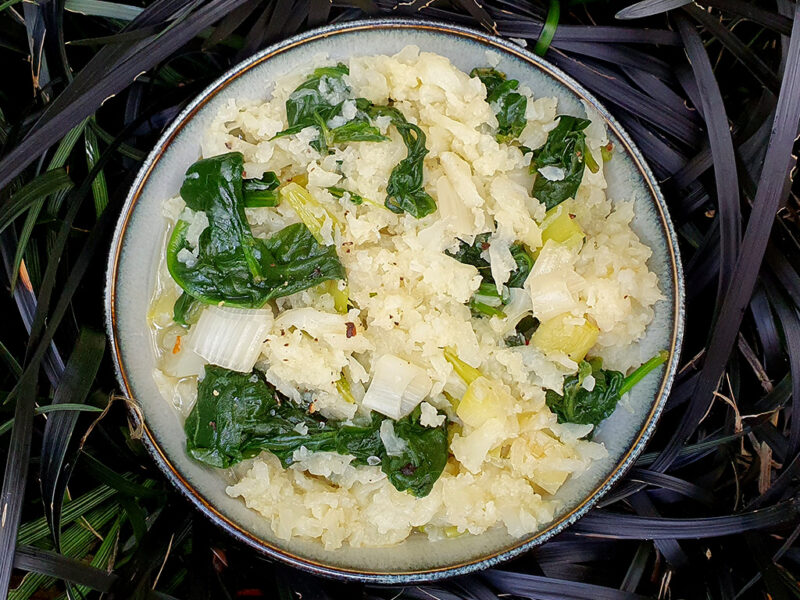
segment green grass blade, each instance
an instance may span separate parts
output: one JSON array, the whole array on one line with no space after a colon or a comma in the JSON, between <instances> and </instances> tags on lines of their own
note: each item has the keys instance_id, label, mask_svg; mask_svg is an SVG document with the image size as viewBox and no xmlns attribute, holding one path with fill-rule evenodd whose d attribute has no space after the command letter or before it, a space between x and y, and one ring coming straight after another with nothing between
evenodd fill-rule
<instances>
[{"instance_id":1,"label":"green grass blade","mask_svg":"<svg viewBox=\"0 0 800 600\"><path fill-rule=\"evenodd\" d=\"M99 217L108 205L109 198L104 170L100 170L92 183L92 192L94 199L96 215ZM92 128L88 127L84 131L87 165L90 170L93 168L100 156L100 152L97 138Z\"/></svg>"},{"instance_id":2,"label":"green grass blade","mask_svg":"<svg viewBox=\"0 0 800 600\"><path fill-rule=\"evenodd\" d=\"M51 194L72 188L74 183L64 169L55 169L42 174L31 181L14 194L2 213L0 213L0 233L17 218L37 202Z\"/></svg>"},{"instance_id":3,"label":"green grass blade","mask_svg":"<svg viewBox=\"0 0 800 600\"><path fill-rule=\"evenodd\" d=\"M139 7L100 0L66 0L64 7L69 12L84 14L88 16L101 17L112 19L117 19L123 21L130 21L137 17L143 10Z\"/></svg>"},{"instance_id":4,"label":"green grass blade","mask_svg":"<svg viewBox=\"0 0 800 600\"><path fill-rule=\"evenodd\" d=\"M107 485L101 485L71 501L65 502L62 511L62 524L66 525L85 515L90 511L96 508L114 496L118 492ZM22 524L19 528L17 540L19 544L31 545L41 541L49 535L49 528L45 516Z\"/></svg>"},{"instance_id":5,"label":"green grass blade","mask_svg":"<svg viewBox=\"0 0 800 600\"><path fill-rule=\"evenodd\" d=\"M116 503L112 503L107 506L93 511L85 518L92 531L83 523L75 523L65 531L62 538L62 554L73 558L84 559L95 545L97 538L92 530L96 531L103 528L109 521L118 516L120 506ZM57 582L55 578L45 575L34 573L28 573L16 589L10 590L8 600L28 600L39 590L50 586Z\"/></svg>"},{"instance_id":6,"label":"green grass blade","mask_svg":"<svg viewBox=\"0 0 800 600\"><path fill-rule=\"evenodd\" d=\"M4 342L0 341L0 355L6 363L11 370L14 376L17 377L21 376L22 370L21 366L13 355L3 343Z\"/></svg>"}]
</instances>

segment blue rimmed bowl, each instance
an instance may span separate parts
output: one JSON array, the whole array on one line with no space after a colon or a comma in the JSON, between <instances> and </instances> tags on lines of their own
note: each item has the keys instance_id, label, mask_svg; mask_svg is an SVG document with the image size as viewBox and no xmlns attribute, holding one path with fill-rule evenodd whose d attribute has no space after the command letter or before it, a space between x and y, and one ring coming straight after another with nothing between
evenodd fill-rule
<instances>
[{"instance_id":1,"label":"blue rimmed bowl","mask_svg":"<svg viewBox=\"0 0 800 600\"><path fill-rule=\"evenodd\" d=\"M585 514L634 462L654 430L676 371L683 329L684 293L675 233L655 179L630 137L588 91L554 66L510 42L470 29L442 23L386 19L352 22L319 29L292 38L263 51L229 71L198 96L169 127L143 165L127 199L116 228L108 264L106 298L107 322L119 381L123 391L140 405L134 419L143 419L144 444L166 477L210 520L259 552L315 573L344 579L393 584L432 580L472 572L507 560L554 536ZM271 82L292 71L307 69L320 54L344 61L354 55L393 54L410 44L447 57L463 71L487 63L487 52L493 53L499 69L533 89L537 96L556 96L560 112L584 116L586 102L606 121L609 137L618 151L606 165L609 198L635 200L634 231L654 251L648 267L658 276L664 298L655 305L655 317L641 343L646 355L668 347L672 356L656 377L650 377L634 389L627 407L617 411L598 428L595 439L604 442L610 454L578 479L568 481L558 494L564 506L554 521L536 532L516 539L499 527L478 536L464 536L432 543L420 534L394 547L327 551L318 543L300 540L283 541L275 537L264 519L224 492L226 484L219 473L188 458L181 418L159 391L152 376L156 355L146 318L165 228L160 203L178 192L186 168L200 156L201 136L221 105L231 98L265 99Z\"/></svg>"}]
</instances>

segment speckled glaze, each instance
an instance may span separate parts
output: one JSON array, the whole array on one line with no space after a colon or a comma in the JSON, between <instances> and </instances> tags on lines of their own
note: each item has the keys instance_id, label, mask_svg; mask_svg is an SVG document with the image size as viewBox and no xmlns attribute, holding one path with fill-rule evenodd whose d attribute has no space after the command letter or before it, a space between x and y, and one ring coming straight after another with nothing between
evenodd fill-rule
<instances>
[{"instance_id":1,"label":"speckled glaze","mask_svg":"<svg viewBox=\"0 0 800 600\"><path fill-rule=\"evenodd\" d=\"M207 517L230 534L260 552L313 573L342 579L395 584L436 580L494 566L546 541L582 517L634 462L654 430L676 371L683 332L684 293L675 233L653 175L629 137L593 96L560 70L513 43L467 28L427 21L385 19L353 22L314 30L272 46L232 69L198 96L169 127L143 165L129 195L117 225L108 262L106 297L107 324L120 386L141 407L145 447L169 480ZM655 318L640 346L647 355L667 347L672 353L667 365L634 388L628 408L620 408L597 429L596 438L608 446L609 458L595 463L587 474L566 484L558 494L564 505L554 521L533 534L516 539L498 527L483 534L431 542L420 534L390 548L324 550L317 542L277 539L262 518L223 492L226 484L220 472L191 461L184 451L185 438L177 411L159 394L152 377L156 353L145 318L166 227L160 209L161 201L177 193L186 168L199 157L202 132L221 104L232 97L267 99L272 81L295 68L303 69L322 54L341 60L354 55L392 54L410 44L448 57L465 71L487 64L487 51L498 57L498 68L532 88L537 96L557 96L560 112L584 116L582 101L592 106L607 123L610 137L618 151L605 168L610 199L634 199L636 216L631 226L654 253L648 265L657 274L665 298L655 306Z\"/></svg>"}]
</instances>

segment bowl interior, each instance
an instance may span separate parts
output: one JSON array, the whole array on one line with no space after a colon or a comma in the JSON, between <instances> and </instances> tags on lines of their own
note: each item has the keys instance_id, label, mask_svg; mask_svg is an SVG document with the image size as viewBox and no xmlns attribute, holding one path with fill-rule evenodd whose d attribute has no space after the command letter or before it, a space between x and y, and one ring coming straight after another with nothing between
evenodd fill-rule
<instances>
[{"instance_id":1,"label":"bowl interior","mask_svg":"<svg viewBox=\"0 0 800 600\"><path fill-rule=\"evenodd\" d=\"M238 499L227 497L221 475L190 460L185 453L182 423L173 407L161 396L152 378L156 352L145 320L157 263L163 244L165 226L160 202L178 192L186 168L200 157L200 141L206 127L221 105L232 98L267 99L272 81L294 70L306 70L318 58L345 59L355 54L394 54L409 44L446 56L462 70L497 62L498 68L531 88L536 96L557 96L561 113L585 116L584 100L608 122L609 137L619 151L606 166L609 198L635 200L634 230L654 252L648 266L657 274L665 298L656 305L654 319L641 343L643 354L650 355L664 348L680 349L682 297L680 270L672 229L654 179L631 143L596 100L568 77L510 43L457 27L399 21L369 22L324 29L295 38L261 53L214 84L178 118L156 147L142 169L121 216L110 258L107 300L110 329L122 388L140 404L146 425L146 442L161 468L200 509L245 542L297 564L321 572L378 581L429 579L491 565L553 535L583 514L637 456L654 425L674 373L677 351L667 366L633 390L629 404L616 411L599 429L595 438L605 443L610 454L580 478L569 481L558 494L564 505L557 521L535 535L515 539L499 528L478 536L467 536L431 543L424 536L412 537L398 546L375 549L342 548L331 553L315 542L277 540L266 523Z\"/></svg>"}]
</instances>

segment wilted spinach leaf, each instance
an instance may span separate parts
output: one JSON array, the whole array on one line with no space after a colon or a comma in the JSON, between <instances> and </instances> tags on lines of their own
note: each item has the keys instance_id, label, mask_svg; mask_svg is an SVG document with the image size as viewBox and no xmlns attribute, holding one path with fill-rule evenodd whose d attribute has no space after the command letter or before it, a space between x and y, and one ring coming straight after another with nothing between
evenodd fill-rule
<instances>
[{"instance_id":1,"label":"wilted spinach leaf","mask_svg":"<svg viewBox=\"0 0 800 600\"><path fill-rule=\"evenodd\" d=\"M328 124L336 117L341 117L344 105L350 98L350 88L343 79L349 72L346 65L340 63L334 67L317 68L301 85L292 92L286 102L288 128L275 135L272 139L298 133L309 126L318 130L318 137L310 144L319 152L326 152L335 143L358 141L383 141L387 139L376 127L372 126L366 114L362 110L357 110L355 117L341 125L331 128Z\"/></svg>"},{"instance_id":2,"label":"wilted spinach leaf","mask_svg":"<svg viewBox=\"0 0 800 600\"><path fill-rule=\"evenodd\" d=\"M536 174L532 191L532 195L550 209L576 194L584 173L586 147L584 129L590 124L589 120L566 115L561 115L557 126L549 133L546 143L540 148L532 151L531 172ZM562 170L563 178L559 180L548 180L537 170L548 165Z\"/></svg>"},{"instance_id":3,"label":"wilted spinach leaf","mask_svg":"<svg viewBox=\"0 0 800 600\"><path fill-rule=\"evenodd\" d=\"M525 127L527 121L525 116L527 105L527 97L514 91L519 87L519 81L512 79L507 79L505 74L492 68L475 68L470 73L470 77L478 77L485 85L487 92L486 100L492 107L498 120L498 130L496 136L497 142L508 142L520 135Z\"/></svg>"},{"instance_id":4,"label":"wilted spinach leaf","mask_svg":"<svg viewBox=\"0 0 800 600\"><path fill-rule=\"evenodd\" d=\"M419 425L419 408L409 416L394 423L395 434L406 441L407 447L401 456L388 457L380 437L380 428L383 418L375 413L371 422L363 426L345 425L310 414L301 406L277 394L258 371L248 374L236 372L214 365L206 365L204 379L198 383L198 398L185 423L188 453L197 460L214 467L226 468L263 451L272 452L286 466L291 465L293 452L302 446L311 451L331 451L355 456L354 464L365 465L370 457L381 458L381 468L399 491L407 490L417 496L427 495L444 468L448 456L446 427L429 428Z\"/></svg>"},{"instance_id":5,"label":"wilted spinach leaf","mask_svg":"<svg viewBox=\"0 0 800 600\"><path fill-rule=\"evenodd\" d=\"M455 253L446 252L460 262L472 265L476 267L483 280L479 289L470 301L470 307L475 315L506 317L500 307L509 301L507 294L502 295L497 292L496 285L491 273L490 263L480 255L490 247L490 233L478 234L471 245L461 240L458 249ZM513 287L521 288L528 276L533 265L533 261L522 243L512 244L509 249L517 265L506 284L508 288Z\"/></svg>"},{"instance_id":6,"label":"wilted spinach leaf","mask_svg":"<svg viewBox=\"0 0 800 600\"><path fill-rule=\"evenodd\" d=\"M578 373L565 378L563 388L563 396L552 390L546 390L546 405L557 415L559 423L598 424L613 413L620 398L631 389L646 375L665 361L670 354L664 350L639 367L630 375L625 377L621 372L603 369L601 358L580 362ZM590 374L594 379L594 387L590 392L583 387L583 382Z\"/></svg>"},{"instance_id":7,"label":"wilted spinach leaf","mask_svg":"<svg viewBox=\"0 0 800 600\"><path fill-rule=\"evenodd\" d=\"M447 432L444 426L432 428L424 426L419 423L421 411L418 406L409 416L394 423L394 434L406 442L406 447L400 455L394 456L383 455L381 465L393 486L400 491L408 491L415 496L423 497L429 494L433 486L445 468L448 456L448 445Z\"/></svg>"},{"instance_id":8,"label":"wilted spinach leaf","mask_svg":"<svg viewBox=\"0 0 800 600\"><path fill-rule=\"evenodd\" d=\"M184 291L175 302L173 309L173 319L176 323L188 328L194 321L200 307L200 303L188 293Z\"/></svg>"},{"instance_id":9,"label":"wilted spinach leaf","mask_svg":"<svg viewBox=\"0 0 800 600\"><path fill-rule=\"evenodd\" d=\"M435 201L423 188L423 161L428 152L426 145L426 136L419 127L408 122L403 114L395 107L370 105L365 101L359 101L359 108L366 110L373 119L382 116L388 116L402 138L407 148L407 156L396 165L390 175L387 187L386 207L398 214L406 212L417 218L422 218L436 211Z\"/></svg>"},{"instance_id":10,"label":"wilted spinach leaf","mask_svg":"<svg viewBox=\"0 0 800 600\"><path fill-rule=\"evenodd\" d=\"M242 186L244 198L244 205L251 208L260 207L273 207L278 205L280 200L277 190L280 183L277 175L273 172L265 172L261 178L243 179Z\"/></svg>"},{"instance_id":11,"label":"wilted spinach leaf","mask_svg":"<svg viewBox=\"0 0 800 600\"><path fill-rule=\"evenodd\" d=\"M197 162L189 168L180 193L189 208L206 213L210 225L200 235L196 258L188 261L179 259L180 250L190 248L186 238L189 223L181 219L176 224L167 246L167 266L172 277L188 294L206 304L224 304L255 309L273 298L289 295L330 279L344 279L345 273L334 247L319 244L305 225L300 223L289 226L265 240L254 238L245 217L242 184L243 156L239 153L229 153Z\"/></svg>"}]
</instances>

